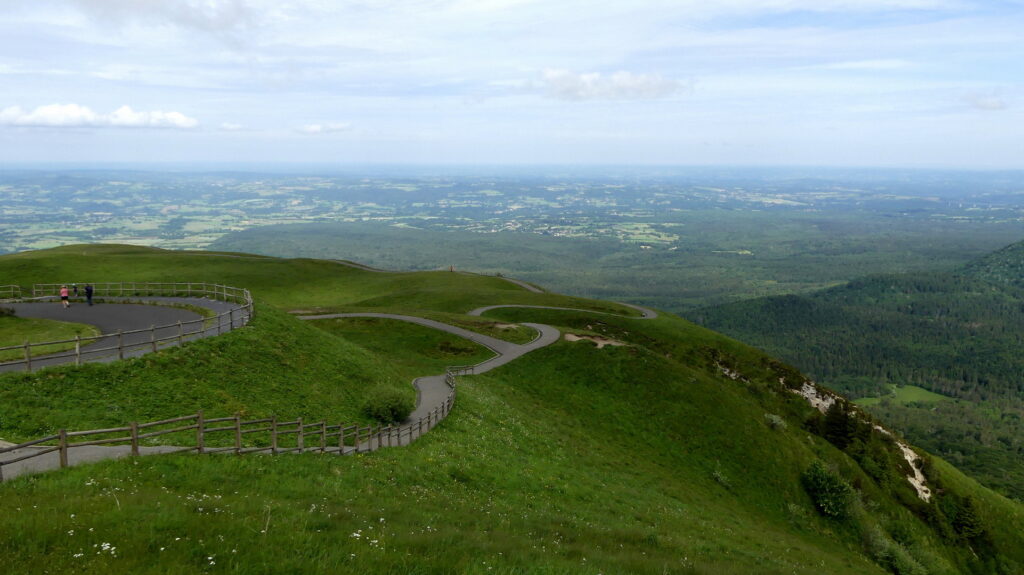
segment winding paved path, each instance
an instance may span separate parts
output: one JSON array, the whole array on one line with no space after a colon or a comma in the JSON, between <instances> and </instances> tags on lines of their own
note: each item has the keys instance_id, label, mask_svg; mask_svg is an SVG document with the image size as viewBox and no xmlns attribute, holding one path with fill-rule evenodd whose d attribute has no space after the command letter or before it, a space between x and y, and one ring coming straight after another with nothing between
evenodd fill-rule
<instances>
[{"instance_id":1,"label":"winding paved path","mask_svg":"<svg viewBox=\"0 0 1024 575\"><path fill-rule=\"evenodd\" d=\"M316 320L361 317L388 319L404 321L440 330L467 339L484 346L495 352L496 356L473 366L473 374L483 373L510 362L532 351L556 342L560 336L560 332L553 327L541 324L525 323L521 324L536 330L539 334L534 340L526 344L516 344L436 321L413 316L382 313L341 313L311 316L301 316L302 320ZM449 389L445 379L445 374L419 377L413 383L419 394L416 410L407 419L413 421L423 417L446 399Z\"/></svg>"},{"instance_id":2,"label":"winding paved path","mask_svg":"<svg viewBox=\"0 0 1024 575\"><path fill-rule=\"evenodd\" d=\"M112 334L81 347L83 362L111 362L119 359L117 352L109 349L118 345L117 331L149 330L152 326L169 326L149 332L124 335L125 357L136 357L151 352L151 347L145 345L154 334L157 339L178 336L177 322L189 322L202 319L203 315L184 308L170 306L184 304L207 309L217 315L227 313L238 304L202 298L139 297L135 298L104 298L105 302L91 306L75 302L68 308L63 308L59 301L4 304L4 306L14 309L17 316L88 324L97 327L102 334ZM65 352L32 357L32 370L58 365L74 363L76 359ZM218 335L219 331L216 325L203 327L202 323L182 327L185 341ZM0 372L25 371L24 362L0 363ZM224 331L245 325L247 318L240 312L229 329L226 318L222 327ZM105 303L125 300L144 303ZM173 340L160 345L177 345Z\"/></svg>"},{"instance_id":3,"label":"winding paved path","mask_svg":"<svg viewBox=\"0 0 1024 575\"><path fill-rule=\"evenodd\" d=\"M191 315L198 319L199 315L184 309L130 304L99 304L91 308L80 304L64 310L58 303L41 304L16 304L19 315L88 323L99 327L102 331L140 329L162 323L175 322ZM383 313L338 313L300 317L304 320L316 320L361 317L400 320L440 330L469 340L493 350L496 356L472 367L471 374L483 373L508 363L530 352L557 342L561 334L556 328L544 324L528 323L520 324L537 330L537 338L526 344L516 344L436 321L414 316ZM435 410L448 399L449 389L444 374L418 377L413 383L418 392L417 406L407 421L419 421ZM130 447L126 445L112 446L96 446L76 448L68 451L69 465L130 456ZM56 452L2 467L4 480L23 474L59 468L59 461ZM219 313L224 311L219 304L230 310L230 303L194 298L146 298L147 301L170 301L200 305ZM522 305L495 305L472 310L469 315L478 316L489 310L505 307L552 309L614 315L602 312L570 308ZM142 455L180 451L190 448L162 446L158 447L139 447ZM657 318L657 312L628 304L623 304L642 312L640 319ZM27 449L0 454L0 461L12 459L28 453ZM411 432L406 442L399 432L397 445L406 445L414 439ZM524 289L540 291L531 286L523 285ZM345 453L352 452L347 447Z\"/></svg>"}]
</instances>

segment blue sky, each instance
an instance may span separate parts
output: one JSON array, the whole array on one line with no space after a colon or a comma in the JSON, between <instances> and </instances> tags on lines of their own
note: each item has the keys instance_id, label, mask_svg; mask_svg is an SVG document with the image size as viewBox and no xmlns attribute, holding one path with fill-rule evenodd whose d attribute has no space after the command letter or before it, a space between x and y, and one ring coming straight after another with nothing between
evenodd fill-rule
<instances>
[{"instance_id":1,"label":"blue sky","mask_svg":"<svg viewBox=\"0 0 1024 575\"><path fill-rule=\"evenodd\" d=\"M0 10L0 162L225 162L774 165L1024 168L1024 1L948 0L636 0L616 2L560 0L2 0Z\"/></svg>"}]
</instances>

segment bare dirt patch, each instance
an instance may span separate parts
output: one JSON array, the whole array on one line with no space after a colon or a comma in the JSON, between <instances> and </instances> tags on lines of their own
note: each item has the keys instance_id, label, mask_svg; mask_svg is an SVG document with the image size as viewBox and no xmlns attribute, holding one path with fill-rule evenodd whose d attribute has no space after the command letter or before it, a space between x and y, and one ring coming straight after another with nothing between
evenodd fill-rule
<instances>
[{"instance_id":1,"label":"bare dirt patch","mask_svg":"<svg viewBox=\"0 0 1024 575\"><path fill-rule=\"evenodd\" d=\"M566 341L573 342L584 340L595 342L599 350L606 346L624 346L628 344L617 340L597 336L579 335L567 333L564 337Z\"/></svg>"}]
</instances>

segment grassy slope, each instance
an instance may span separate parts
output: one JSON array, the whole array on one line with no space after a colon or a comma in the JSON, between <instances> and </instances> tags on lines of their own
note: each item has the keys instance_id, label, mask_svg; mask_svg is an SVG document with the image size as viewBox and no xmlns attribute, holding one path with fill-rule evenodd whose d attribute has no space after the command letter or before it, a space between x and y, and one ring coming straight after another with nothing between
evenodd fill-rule
<instances>
[{"instance_id":1,"label":"grassy slope","mask_svg":"<svg viewBox=\"0 0 1024 575\"><path fill-rule=\"evenodd\" d=\"M21 345L27 341L38 343L72 339L76 336L88 337L98 334L98 330L92 326L82 324L35 318L22 318L11 316L0 316L0 347ZM37 355L56 352L74 348L74 343L66 344L58 344L32 348L33 355ZM0 351L0 361L10 361L24 358L24 352L19 350Z\"/></svg>"},{"instance_id":2,"label":"grassy slope","mask_svg":"<svg viewBox=\"0 0 1024 575\"><path fill-rule=\"evenodd\" d=\"M49 369L30 374L11 373L0 376L0 436L9 441L34 438L61 428L92 429L123 425L130 421L152 421L204 410L210 418L240 413L247 416L262 417L276 414L283 418L305 417L353 420L358 417L359 400L367 387L384 384L414 395L407 381L385 359L314 328L268 306L258 306L256 318L246 328L151 355L107 365L90 364Z\"/></svg>"},{"instance_id":3,"label":"grassy slope","mask_svg":"<svg viewBox=\"0 0 1024 575\"><path fill-rule=\"evenodd\" d=\"M78 281L209 281L250 288L257 299L288 310L338 311L359 309L395 312L426 309L439 312L464 313L476 307L505 303L538 303L586 308L635 315L629 308L610 303L565 296L524 292L522 288L500 278L450 272L378 273L361 270L324 260L296 259L278 259L240 254L213 254L205 252L183 252L117 245L76 245L35 252L26 252L4 256L0 261L0 274L8 282L25 286L74 278Z\"/></svg>"},{"instance_id":4,"label":"grassy slope","mask_svg":"<svg viewBox=\"0 0 1024 575\"><path fill-rule=\"evenodd\" d=\"M776 384L778 367L757 351L673 317L644 322L555 311L504 309L490 314L512 322L528 319L612 336L633 346L598 350L590 343L559 343L493 372L463 381L456 410L440 429L412 447L357 458L291 457L154 457L132 462L111 462L21 479L0 487L0 564L10 571L175 573L208 572L530 572L870 573L883 571L863 556L862 537L868 526L899 533L909 549L937 574L971 562L964 546L945 545L900 502L915 499L905 484L892 493L874 484L848 457L798 427L810 408ZM444 337L401 328L398 339L421 339L421 345L386 350L387 338L358 321L335 329L346 337L322 346L308 346L314 328L264 306L251 328L144 360L55 372L57 381L94 370L90 382L138 372L129 382L136 392L164 389L163 380L183 373L164 402L169 410L192 394L216 395L209 382L228 377L237 354L266 355L252 373L233 379L251 396L278 397L268 382L288 378L287 390L308 397L299 408L315 409L354 379L388 372L386 363L396 356L395 370L438 366L450 360L434 355ZM799 473L815 458L826 459L859 486L864 503L855 523L820 519L799 483ZM996 548L1010 561L1024 564L1022 508L990 493L938 462L937 466L949 487L975 496ZM296 351L322 355L283 364L270 339L284 333ZM11 390L3 405L29 403L41 380ZM749 384L722 377L716 365L724 361L748 377ZM790 421L788 429L771 429L763 416L770 411ZM476 301L482 294L463 293L446 300ZM322 382L313 368L342 375ZM95 387L93 395L117 394L116 389ZM118 547L114 555L102 549L104 541ZM350 403L339 401L332 409L351 410Z\"/></svg>"},{"instance_id":5,"label":"grassy slope","mask_svg":"<svg viewBox=\"0 0 1024 575\"><path fill-rule=\"evenodd\" d=\"M868 397L855 400L858 405L868 406L880 404L884 401L889 401L893 403L902 404L913 403L917 402L924 403L932 403L949 400L949 398L940 394L937 394L919 387L910 385L900 386L891 385L892 395L880 397Z\"/></svg>"}]
</instances>

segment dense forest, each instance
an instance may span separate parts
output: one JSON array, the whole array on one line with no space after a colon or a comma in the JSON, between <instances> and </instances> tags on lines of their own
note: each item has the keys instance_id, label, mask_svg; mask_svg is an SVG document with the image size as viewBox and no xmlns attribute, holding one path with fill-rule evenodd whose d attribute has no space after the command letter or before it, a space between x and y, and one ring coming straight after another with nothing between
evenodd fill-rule
<instances>
[{"instance_id":1,"label":"dense forest","mask_svg":"<svg viewBox=\"0 0 1024 575\"><path fill-rule=\"evenodd\" d=\"M1024 441L1021 424L1024 413L1024 354L1019 353L1024 343L1024 242L1007 247L953 271L872 276L805 296L792 295L757 299L698 310L689 314L691 319L767 350L796 365L817 380L854 398L880 397L884 400L868 408L885 422L904 432L911 440L965 468L987 484L1017 498L1024 497ZM915 385L950 398L939 402L903 402L892 396L892 385Z\"/></svg>"}]
</instances>

